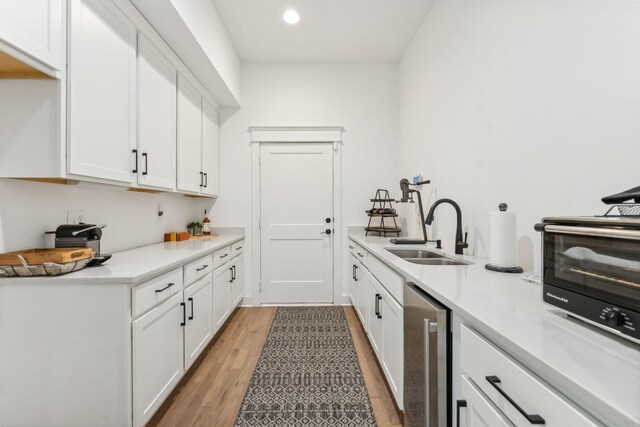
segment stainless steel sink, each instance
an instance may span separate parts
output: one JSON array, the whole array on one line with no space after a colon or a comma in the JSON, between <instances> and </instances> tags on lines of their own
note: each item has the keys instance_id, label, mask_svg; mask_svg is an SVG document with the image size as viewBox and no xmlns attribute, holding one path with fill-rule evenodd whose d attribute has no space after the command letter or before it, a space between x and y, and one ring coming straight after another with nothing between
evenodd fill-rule
<instances>
[{"instance_id":1,"label":"stainless steel sink","mask_svg":"<svg viewBox=\"0 0 640 427\"><path fill-rule=\"evenodd\" d=\"M444 255L429 251L425 250L416 250L388 249L389 252L401 258L406 259L439 259L444 258Z\"/></svg>"},{"instance_id":2,"label":"stainless steel sink","mask_svg":"<svg viewBox=\"0 0 640 427\"><path fill-rule=\"evenodd\" d=\"M466 263L462 262L452 259L441 257L443 258L418 259L420 258L408 259L405 258L406 261L417 264L426 265L469 265Z\"/></svg>"},{"instance_id":3,"label":"stainless steel sink","mask_svg":"<svg viewBox=\"0 0 640 427\"><path fill-rule=\"evenodd\" d=\"M391 253L403 259L407 262L424 265L451 265L455 266L460 265L468 265L468 263L457 260L438 253L426 250L404 249L386 249Z\"/></svg>"}]
</instances>

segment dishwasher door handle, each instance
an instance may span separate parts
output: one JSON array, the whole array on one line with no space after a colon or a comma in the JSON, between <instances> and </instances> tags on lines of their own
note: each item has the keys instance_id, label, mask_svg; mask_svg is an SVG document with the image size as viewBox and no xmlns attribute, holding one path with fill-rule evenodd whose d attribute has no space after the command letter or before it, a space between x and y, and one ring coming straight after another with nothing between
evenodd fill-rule
<instances>
[{"instance_id":1,"label":"dishwasher door handle","mask_svg":"<svg viewBox=\"0 0 640 427\"><path fill-rule=\"evenodd\" d=\"M436 332L438 326L437 322L433 322L425 317L423 326L425 359L425 401L424 405L425 411L424 418L425 416L425 427L430 427L431 423L430 414L431 414L430 401L430 369L431 365L430 350L430 339L431 333Z\"/></svg>"}]
</instances>

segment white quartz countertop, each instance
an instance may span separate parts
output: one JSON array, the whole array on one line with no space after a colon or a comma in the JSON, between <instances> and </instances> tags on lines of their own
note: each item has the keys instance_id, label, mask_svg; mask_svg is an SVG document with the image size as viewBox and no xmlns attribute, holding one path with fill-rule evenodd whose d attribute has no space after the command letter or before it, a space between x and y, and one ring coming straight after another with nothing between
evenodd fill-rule
<instances>
[{"instance_id":1,"label":"white quartz countertop","mask_svg":"<svg viewBox=\"0 0 640 427\"><path fill-rule=\"evenodd\" d=\"M245 238L243 234L222 234L217 237L190 240L179 242L165 242L119 252L113 254L112 258L100 266L86 268L69 274L58 276L16 277L0 278L0 285L19 284L19 285L36 284L76 283L81 284L138 284L165 272L197 259Z\"/></svg>"},{"instance_id":2,"label":"white quartz countertop","mask_svg":"<svg viewBox=\"0 0 640 427\"><path fill-rule=\"evenodd\" d=\"M516 274L491 272L484 268L487 260L469 256L458 257L474 264L461 266L423 265L409 263L384 249L392 246L396 248L410 247L391 245L388 238L370 237L352 233L348 237L378 258L463 318L465 322L481 332L522 364L526 366L594 416L612 426L640 426L640 345L631 342L569 317L542 302L541 285L525 281ZM420 245L409 245L413 249L420 249Z\"/></svg>"}]
</instances>

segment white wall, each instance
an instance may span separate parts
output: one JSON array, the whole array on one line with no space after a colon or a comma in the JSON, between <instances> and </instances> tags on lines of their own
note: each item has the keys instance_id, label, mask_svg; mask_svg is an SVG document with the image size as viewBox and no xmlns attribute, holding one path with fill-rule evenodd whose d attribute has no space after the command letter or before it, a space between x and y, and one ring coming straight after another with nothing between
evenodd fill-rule
<instances>
[{"instance_id":1,"label":"white wall","mask_svg":"<svg viewBox=\"0 0 640 427\"><path fill-rule=\"evenodd\" d=\"M107 224L107 228L103 230L101 249L104 254L161 242L165 232L182 230L186 228L187 223L195 219L202 220L205 206L212 204L210 200L196 200L170 194L153 194L128 192L123 188L100 186L94 184L84 185L64 185L0 179L0 252L43 247L43 233L66 223L68 210L82 210L86 211L85 222L92 223ZM159 218L157 212L159 202L163 206L164 215Z\"/></svg>"},{"instance_id":2,"label":"white wall","mask_svg":"<svg viewBox=\"0 0 640 427\"><path fill-rule=\"evenodd\" d=\"M402 58L399 68L399 175L406 176L419 171L434 182L423 191L428 207L435 198L450 197L460 203L473 251L482 256L488 252L488 213L504 200L518 216L519 261L526 268L539 265L539 237L532 228L542 217L552 215L601 214L606 207L599 202L600 197L640 184L637 162L640 150L640 2L605 0L559 0L551 2L532 0L438 0ZM452 249L455 226L453 210L444 206L439 208L434 234ZM415 221L409 221L413 231L418 230Z\"/></svg>"},{"instance_id":3,"label":"white wall","mask_svg":"<svg viewBox=\"0 0 640 427\"><path fill-rule=\"evenodd\" d=\"M213 209L214 226L247 226L247 248L256 243L251 234L251 150L247 130L249 126L345 126L346 132L343 137L343 212L342 219L344 240L339 245L346 246L346 225L366 224L365 210L370 206L369 199L378 187L393 189L397 187L396 174L397 152L397 67L393 64L363 65L353 64L244 64L242 79L243 108L226 119L223 114L221 129L221 194ZM247 281L253 284L253 289L246 289L246 295L255 295L259 278L253 277ZM247 266L251 265L250 252L245 252Z\"/></svg>"},{"instance_id":4,"label":"white wall","mask_svg":"<svg viewBox=\"0 0 640 427\"><path fill-rule=\"evenodd\" d=\"M212 0L171 0L171 2L215 67L220 76L226 84L236 100L240 101L240 87L241 63L239 57L218 12L215 7Z\"/></svg>"}]
</instances>

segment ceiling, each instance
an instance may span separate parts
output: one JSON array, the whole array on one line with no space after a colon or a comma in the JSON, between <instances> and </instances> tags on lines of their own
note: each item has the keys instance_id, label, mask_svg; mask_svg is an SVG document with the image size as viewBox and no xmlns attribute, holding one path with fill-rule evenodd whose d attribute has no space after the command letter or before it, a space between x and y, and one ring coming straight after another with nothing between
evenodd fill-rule
<instances>
[{"instance_id":1,"label":"ceiling","mask_svg":"<svg viewBox=\"0 0 640 427\"><path fill-rule=\"evenodd\" d=\"M217 8L241 59L246 62L393 62L398 61L429 10L433 0L212 0ZM287 9L295 9L302 17L297 25L286 24L281 17Z\"/></svg>"}]
</instances>

